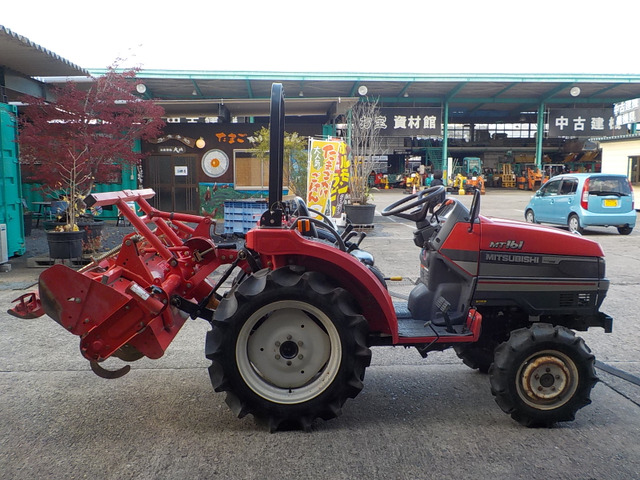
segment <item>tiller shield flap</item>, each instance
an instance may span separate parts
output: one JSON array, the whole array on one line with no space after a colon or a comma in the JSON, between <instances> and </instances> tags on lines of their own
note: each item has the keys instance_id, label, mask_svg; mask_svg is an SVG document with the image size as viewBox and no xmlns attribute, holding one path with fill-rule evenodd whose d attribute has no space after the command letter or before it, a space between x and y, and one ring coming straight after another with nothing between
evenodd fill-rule
<instances>
[{"instance_id":1,"label":"tiller shield flap","mask_svg":"<svg viewBox=\"0 0 640 480\"><path fill-rule=\"evenodd\" d=\"M120 277L116 285L107 285L73 270L63 265L55 265L41 274L39 282L39 296L45 313L70 332L81 337L80 349L84 357L93 362L99 362L113 355L128 361L136 360L144 356L154 359L160 358L169 344L185 322L187 317L170 306L168 300L163 292L158 293L135 282Z\"/></svg>"}]
</instances>

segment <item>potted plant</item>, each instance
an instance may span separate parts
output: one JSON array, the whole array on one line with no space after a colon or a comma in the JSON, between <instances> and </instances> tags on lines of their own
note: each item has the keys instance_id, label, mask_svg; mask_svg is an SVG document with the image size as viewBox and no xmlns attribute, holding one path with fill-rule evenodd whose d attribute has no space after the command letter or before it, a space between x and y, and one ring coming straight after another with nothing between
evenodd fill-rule
<instances>
[{"instance_id":1,"label":"potted plant","mask_svg":"<svg viewBox=\"0 0 640 480\"><path fill-rule=\"evenodd\" d=\"M376 206L370 202L372 185L369 181L376 165L375 156L382 153L382 141L380 133L380 126L377 120L380 116L380 112L377 99L373 100L366 99L355 104L349 113L347 126L348 130L348 141L350 154L349 163L349 193L350 201L345 206L345 211L348 219L355 225L372 225Z\"/></svg>"},{"instance_id":2,"label":"potted plant","mask_svg":"<svg viewBox=\"0 0 640 480\"><path fill-rule=\"evenodd\" d=\"M114 64L107 69L106 74L86 83L67 82L51 92L55 102L31 96L22 99L26 106L21 109L19 137L23 177L28 181L39 184L44 195L66 203L66 207L57 216L58 223L53 226L48 235L49 240L55 238L55 233L83 232L80 243L91 244L86 232L99 233L97 223L87 213L83 199L90 193L95 183L111 183L117 180L124 165L136 165L143 155L135 151L134 144L137 140L155 138L161 134L163 109L149 100L142 99L136 94L135 69L118 73ZM67 257L55 257L52 253L52 258L73 258L78 255Z\"/></svg>"},{"instance_id":3,"label":"potted plant","mask_svg":"<svg viewBox=\"0 0 640 480\"><path fill-rule=\"evenodd\" d=\"M77 195L74 201L70 201L69 198L63 195L56 201L51 202L51 211L53 218L43 222L45 231L54 233L59 232L78 231L82 233L82 253L89 253L98 251L101 247L101 237L105 222L101 219L95 217L100 213L94 209L87 210L84 201L84 196Z\"/></svg>"}]
</instances>

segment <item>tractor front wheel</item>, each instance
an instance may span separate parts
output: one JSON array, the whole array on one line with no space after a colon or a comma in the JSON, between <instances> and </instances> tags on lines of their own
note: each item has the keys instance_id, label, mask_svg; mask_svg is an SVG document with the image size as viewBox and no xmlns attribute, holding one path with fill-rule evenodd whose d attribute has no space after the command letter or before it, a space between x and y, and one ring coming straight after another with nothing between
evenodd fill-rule
<instances>
[{"instance_id":1,"label":"tractor front wheel","mask_svg":"<svg viewBox=\"0 0 640 480\"><path fill-rule=\"evenodd\" d=\"M366 344L368 326L364 318L359 314L351 296L348 292L317 272L306 272L295 267L285 267L274 271L262 270L247 278L224 297L215 313L212 330L207 334L206 355L212 362L209 371L215 391L227 391L226 402L239 418L251 413L258 419L267 422L272 432L280 427L309 429L315 418L329 419L338 416L346 399L355 397L362 389L365 370L370 363L371 353Z\"/></svg>"},{"instance_id":2,"label":"tractor front wheel","mask_svg":"<svg viewBox=\"0 0 640 480\"><path fill-rule=\"evenodd\" d=\"M493 344L490 342L483 342L483 344L472 344L468 345L464 344L454 346L454 350L459 358L462 360L465 365L472 369L477 369L480 373L487 374L493 361L493 353L497 343Z\"/></svg>"},{"instance_id":3,"label":"tractor front wheel","mask_svg":"<svg viewBox=\"0 0 640 480\"><path fill-rule=\"evenodd\" d=\"M583 340L565 327L546 324L534 324L533 326L513 331L508 341L501 344L495 351L494 362L489 371L492 392L498 405L515 420L528 427L548 427L557 422L574 420L576 411L590 403L590 393L597 380L594 367L595 359Z\"/></svg>"}]
</instances>

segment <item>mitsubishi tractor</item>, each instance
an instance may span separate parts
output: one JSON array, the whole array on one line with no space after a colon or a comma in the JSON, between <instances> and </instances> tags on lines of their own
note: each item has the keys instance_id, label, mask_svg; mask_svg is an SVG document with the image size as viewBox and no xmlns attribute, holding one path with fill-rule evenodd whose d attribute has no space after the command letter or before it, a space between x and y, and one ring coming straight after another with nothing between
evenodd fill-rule
<instances>
[{"instance_id":1,"label":"mitsubishi tractor","mask_svg":"<svg viewBox=\"0 0 640 480\"><path fill-rule=\"evenodd\" d=\"M150 189L90 194L85 203L91 206L115 205L134 227L119 246L77 270L57 263L39 276L38 291L18 297L10 313L24 318L47 315L80 339L80 352L98 376L115 379L129 372L130 364L143 357L159 359L188 319L202 319L210 324L204 346L213 390L226 393L226 403L238 418L250 414L274 431L283 428L310 429L317 418L327 420L339 416L346 401L359 395L375 346L414 347L422 356L452 348L467 366L488 373L491 392L500 408L521 424L534 428L572 420L578 410L590 403L590 392L597 381L594 356L576 332L599 327L611 333L613 319L599 310L608 289L603 250L596 242L560 230L480 215L480 193L476 190L470 209L454 198L448 198L442 185L408 195L383 210L382 215L398 217L416 223L413 238L419 275L407 299L399 301L388 291L386 280L362 245L363 234L348 226L339 230L320 212L311 211L302 199L282 201L284 106L282 84L273 84L271 100L269 208L240 242L215 235L215 222L211 217L156 210L148 201L155 193ZM101 363L113 356L126 363L121 369L107 369ZM139 216L127 203L136 202Z\"/></svg>"}]
</instances>

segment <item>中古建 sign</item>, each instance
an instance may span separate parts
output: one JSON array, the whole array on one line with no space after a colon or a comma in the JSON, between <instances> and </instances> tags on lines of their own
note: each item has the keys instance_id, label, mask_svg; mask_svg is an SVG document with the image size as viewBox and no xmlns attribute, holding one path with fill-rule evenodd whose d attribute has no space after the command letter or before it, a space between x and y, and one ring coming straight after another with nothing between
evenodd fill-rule
<instances>
[{"instance_id":1,"label":"\u4e2d\u53e4\u5efa sign","mask_svg":"<svg viewBox=\"0 0 640 480\"><path fill-rule=\"evenodd\" d=\"M606 136L614 135L616 130L620 129L620 126L616 124L612 109L549 109L549 137L573 137Z\"/></svg>"}]
</instances>

